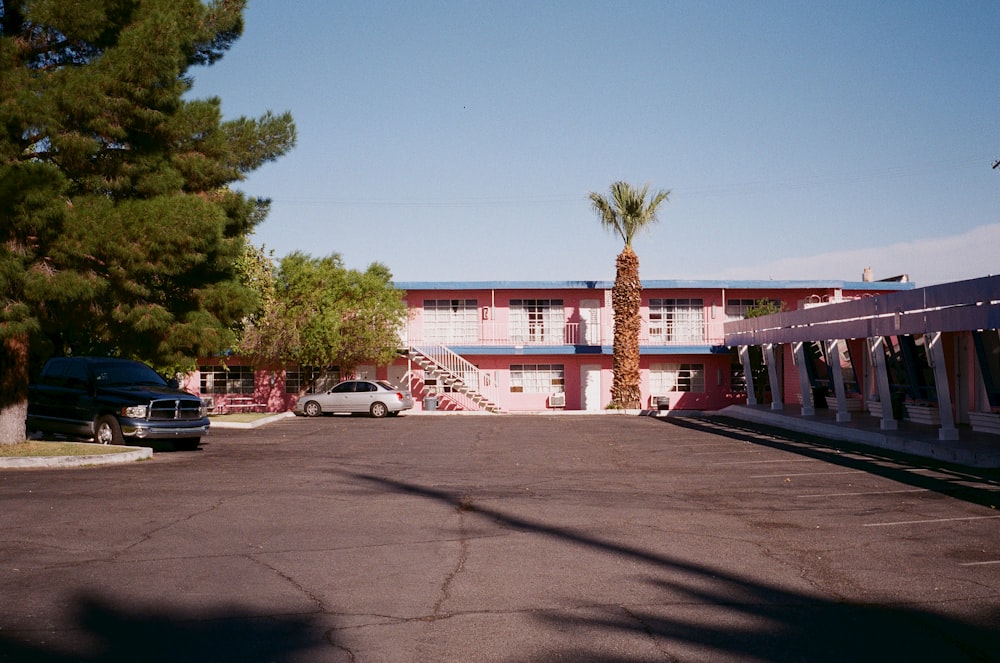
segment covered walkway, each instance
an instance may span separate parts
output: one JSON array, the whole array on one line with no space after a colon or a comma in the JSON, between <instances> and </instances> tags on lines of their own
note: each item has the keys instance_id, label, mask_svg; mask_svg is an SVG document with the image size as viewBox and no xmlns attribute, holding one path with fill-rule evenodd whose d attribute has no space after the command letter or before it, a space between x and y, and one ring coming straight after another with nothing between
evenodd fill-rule
<instances>
[{"instance_id":1,"label":"covered walkway","mask_svg":"<svg viewBox=\"0 0 1000 663\"><path fill-rule=\"evenodd\" d=\"M987 468L1000 468L1000 436L987 433L978 433L962 426L957 440L939 441L937 426L898 420L896 430L882 430L879 418L861 413L844 422L838 422L836 409L817 410L812 416L802 416L800 406L785 406L780 410L774 410L768 405L745 406L735 404L713 414L816 436L836 441L841 441L893 451L968 467Z\"/></svg>"},{"instance_id":2,"label":"covered walkway","mask_svg":"<svg viewBox=\"0 0 1000 663\"><path fill-rule=\"evenodd\" d=\"M725 324L726 345L737 348L747 386L747 405L726 408L725 415L787 429L975 467L1000 467L1000 276L989 277L829 304L803 304L799 309Z\"/></svg>"}]
</instances>

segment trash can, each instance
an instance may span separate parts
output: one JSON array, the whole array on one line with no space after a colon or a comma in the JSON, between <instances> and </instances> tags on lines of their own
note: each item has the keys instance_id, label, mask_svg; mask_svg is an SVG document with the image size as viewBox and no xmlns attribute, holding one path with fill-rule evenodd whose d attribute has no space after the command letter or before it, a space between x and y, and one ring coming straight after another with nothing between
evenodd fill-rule
<instances>
[{"instance_id":1,"label":"trash can","mask_svg":"<svg viewBox=\"0 0 1000 663\"><path fill-rule=\"evenodd\" d=\"M670 406L670 401L669 397L663 396L657 396L656 399L656 406L658 411L665 411L669 410Z\"/></svg>"},{"instance_id":2,"label":"trash can","mask_svg":"<svg viewBox=\"0 0 1000 663\"><path fill-rule=\"evenodd\" d=\"M423 407L424 411L433 411L437 410L438 400L436 396L428 396L423 399Z\"/></svg>"}]
</instances>

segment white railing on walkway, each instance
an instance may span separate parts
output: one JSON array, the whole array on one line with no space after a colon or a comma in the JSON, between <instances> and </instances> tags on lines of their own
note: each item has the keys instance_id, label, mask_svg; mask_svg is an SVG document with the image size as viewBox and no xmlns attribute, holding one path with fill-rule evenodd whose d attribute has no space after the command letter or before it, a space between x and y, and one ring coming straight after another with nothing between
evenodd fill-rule
<instances>
[{"instance_id":1,"label":"white railing on walkway","mask_svg":"<svg viewBox=\"0 0 1000 663\"><path fill-rule=\"evenodd\" d=\"M414 323L407 331L408 345L419 347L425 344L443 344L453 346L554 346L577 345L597 346L602 344L611 345L613 341L610 328L605 338L596 338L592 331L584 337L581 323L569 322L562 326L552 325L536 328L510 329L505 325L493 324L486 320L478 330L466 330L431 341L423 339L421 327ZM706 320L702 329L673 329L661 324L650 325L648 321L643 321L640 333L640 344L652 346L716 345L723 343L724 337L723 325L725 320Z\"/></svg>"}]
</instances>

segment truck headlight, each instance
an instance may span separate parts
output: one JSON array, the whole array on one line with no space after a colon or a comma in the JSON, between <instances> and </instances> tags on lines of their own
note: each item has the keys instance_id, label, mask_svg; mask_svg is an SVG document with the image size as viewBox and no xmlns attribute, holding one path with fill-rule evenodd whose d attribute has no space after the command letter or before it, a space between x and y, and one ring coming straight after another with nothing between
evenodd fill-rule
<instances>
[{"instance_id":1,"label":"truck headlight","mask_svg":"<svg viewBox=\"0 0 1000 663\"><path fill-rule=\"evenodd\" d=\"M147 417L147 405L134 405L125 407L120 410L122 416L135 419L143 419Z\"/></svg>"}]
</instances>

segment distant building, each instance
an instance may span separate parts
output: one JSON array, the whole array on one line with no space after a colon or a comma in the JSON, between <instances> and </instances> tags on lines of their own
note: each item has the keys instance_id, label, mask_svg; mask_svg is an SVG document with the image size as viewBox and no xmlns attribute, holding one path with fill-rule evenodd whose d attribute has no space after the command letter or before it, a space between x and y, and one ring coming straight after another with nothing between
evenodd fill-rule
<instances>
[{"instance_id":1,"label":"distant building","mask_svg":"<svg viewBox=\"0 0 1000 663\"><path fill-rule=\"evenodd\" d=\"M426 403L442 410L479 410L517 412L553 410L598 411L609 405L612 376L613 311L611 305L612 282L597 281L400 282L395 285L405 291L411 318L402 334L400 358L390 366L355 366L355 376L381 378L412 390L419 410ZM747 309L762 300L780 302L786 311L801 311L818 304L853 301L913 290L915 285L902 279L891 281L713 281L657 280L644 282L641 314L643 321L640 342L643 407L660 410L716 410L735 403L768 401L776 383L779 402L787 398L786 389L798 382L762 383L762 353L745 351L744 362L734 346L727 346L725 323L743 319ZM284 411L291 407L315 367L254 367L232 356L224 362L205 358L188 386L220 406ZM759 376L748 381L758 391L747 399L747 370ZM344 376L334 366L328 383Z\"/></svg>"}]
</instances>

